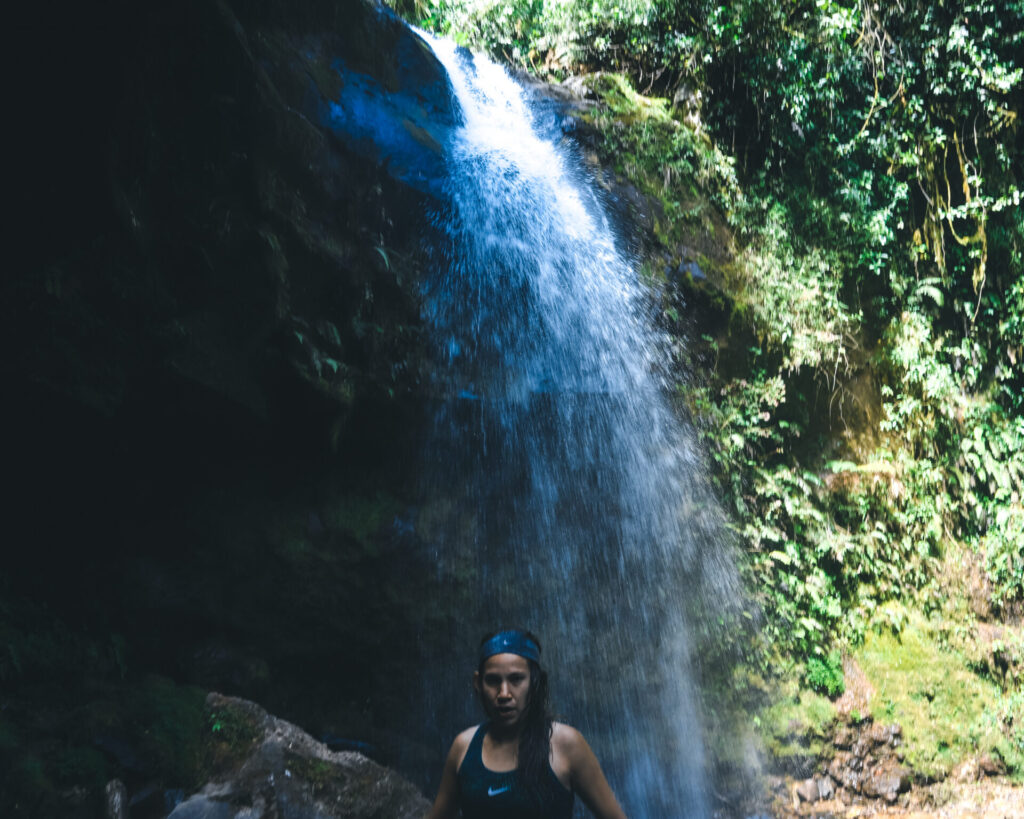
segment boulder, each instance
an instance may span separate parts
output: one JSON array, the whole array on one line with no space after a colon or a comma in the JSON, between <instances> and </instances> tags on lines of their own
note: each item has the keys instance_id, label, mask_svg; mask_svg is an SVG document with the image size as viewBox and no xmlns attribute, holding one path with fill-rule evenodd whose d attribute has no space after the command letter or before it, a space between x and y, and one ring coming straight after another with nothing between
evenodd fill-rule
<instances>
[{"instance_id":1,"label":"boulder","mask_svg":"<svg viewBox=\"0 0 1024 819\"><path fill-rule=\"evenodd\" d=\"M826 774L816 780L816 783L819 799L828 800L835 796L836 792L835 784L831 777Z\"/></svg>"},{"instance_id":2,"label":"boulder","mask_svg":"<svg viewBox=\"0 0 1024 819\"><path fill-rule=\"evenodd\" d=\"M806 779L795 786L795 791L801 802L816 802L820 797L818 785L814 779Z\"/></svg>"},{"instance_id":3,"label":"boulder","mask_svg":"<svg viewBox=\"0 0 1024 819\"><path fill-rule=\"evenodd\" d=\"M294 725L273 716L251 701L211 693L206 700L211 712L217 714L222 733L231 735L220 741L214 757L221 761L208 784L173 809L168 819L269 819L273 817L315 817L322 819L422 819L431 804L403 777L355 752L333 752Z\"/></svg>"},{"instance_id":4,"label":"boulder","mask_svg":"<svg viewBox=\"0 0 1024 819\"><path fill-rule=\"evenodd\" d=\"M128 800L126 787L122 781L118 779L113 779L106 784L105 791L106 813L106 819L127 819L128 815Z\"/></svg>"},{"instance_id":5,"label":"boulder","mask_svg":"<svg viewBox=\"0 0 1024 819\"><path fill-rule=\"evenodd\" d=\"M829 765L828 774L845 788L854 792L860 792L862 777L862 760L850 752L846 751L839 751Z\"/></svg>"},{"instance_id":6,"label":"boulder","mask_svg":"<svg viewBox=\"0 0 1024 819\"><path fill-rule=\"evenodd\" d=\"M902 732L901 726L897 724L883 725L872 723L870 727L866 732L871 741L876 747L883 746L895 747L899 745L900 739Z\"/></svg>"},{"instance_id":7,"label":"boulder","mask_svg":"<svg viewBox=\"0 0 1024 819\"><path fill-rule=\"evenodd\" d=\"M899 794L910 789L910 776L909 771L894 760L886 759L881 762L866 772L862 784L862 792L865 796L882 798L891 803L896 801Z\"/></svg>"}]
</instances>

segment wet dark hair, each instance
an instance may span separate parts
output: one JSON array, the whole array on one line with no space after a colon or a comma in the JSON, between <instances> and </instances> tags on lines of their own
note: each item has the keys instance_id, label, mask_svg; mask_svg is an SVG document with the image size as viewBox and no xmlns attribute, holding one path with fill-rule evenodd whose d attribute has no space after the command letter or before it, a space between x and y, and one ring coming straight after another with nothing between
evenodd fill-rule
<instances>
[{"instance_id":1,"label":"wet dark hair","mask_svg":"<svg viewBox=\"0 0 1024 819\"><path fill-rule=\"evenodd\" d=\"M549 691L547 672L535 661L525 658L529 666L530 676L527 706L522 718L522 726L519 740L517 769L520 782L532 802L541 810L553 789L553 778L546 773L549 765L553 719L548 703ZM532 633L524 629L512 629L523 634L541 648L541 643ZM480 647L502 630L487 633L480 641ZM478 673L483 674L484 659L479 662ZM481 704L486 708L486 703L481 692Z\"/></svg>"}]
</instances>

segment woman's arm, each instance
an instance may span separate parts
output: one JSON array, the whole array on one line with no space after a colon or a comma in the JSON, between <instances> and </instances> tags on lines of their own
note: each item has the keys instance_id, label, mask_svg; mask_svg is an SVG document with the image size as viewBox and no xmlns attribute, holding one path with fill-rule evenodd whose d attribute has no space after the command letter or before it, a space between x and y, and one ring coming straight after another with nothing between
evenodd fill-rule
<instances>
[{"instance_id":1,"label":"woman's arm","mask_svg":"<svg viewBox=\"0 0 1024 819\"><path fill-rule=\"evenodd\" d=\"M446 759L437 795L427 819L456 819L459 807L458 802L458 785L457 776L459 767L468 749L469 743L475 730L471 728L457 736L452 745Z\"/></svg>"},{"instance_id":2,"label":"woman's arm","mask_svg":"<svg viewBox=\"0 0 1024 819\"><path fill-rule=\"evenodd\" d=\"M604 775L596 756L582 735L577 730L565 725L559 725L555 740L568 761L572 788L597 819L627 819Z\"/></svg>"}]
</instances>

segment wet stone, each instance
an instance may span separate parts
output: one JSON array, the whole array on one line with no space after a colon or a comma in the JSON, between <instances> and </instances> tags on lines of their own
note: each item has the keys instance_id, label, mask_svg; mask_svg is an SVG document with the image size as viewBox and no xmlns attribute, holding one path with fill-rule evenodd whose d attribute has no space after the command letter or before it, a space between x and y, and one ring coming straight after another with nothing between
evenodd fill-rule
<instances>
[{"instance_id":1,"label":"wet stone","mask_svg":"<svg viewBox=\"0 0 1024 819\"><path fill-rule=\"evenodd\" d=\"M229 804L208 798L204 795L195 795L178 805L167 819L233 819L235 812Z\"/></svg>"},{"instance_id":2,"label":"wet stone","mask_svg":"<svg viewBox=\"0 0 1024 819\"><path fill-rule=\"evenodd\" d=\"M862 761L849 752L839 752L829 765L828 773L833 779L844 787L856 793L860 791L862 779L861 773Z\"/></svg>"},{"instance_id":3,"label":"wet stone","mask_svg":"<svg viewBox=\"0 0 1024 819\"><path fill-rule=\"evenodd\" d=\"M832 799L836 793L835 784L830 776L826 775L816 780L819 799L826 800Z\"/></svg>"},{"instance_id":4,"label":"wet stone","mask_svg":"<svg viewBox=\"0 0 1024 819\"><path fill-rule=\"evenodd\" d=\"M899 794L910 789L910 779L909 772L895 761L891 760L885 760L867 772L863 780L862 791L866 796L883 798L890 803L895 802Z\"/></svg>"},{"instance_id":5,"label":"wet stone","mask_svg":"<svg viewBox=\"0 0 1024 819\"><path fill-rule=\"evenodd\" d=\"M836 732L833 741L834 746L841 750L850 750L853 746L857 738L856 734L851 728L844 727Z\"/></svg>"},{"instance_id":6,"label":"wet stone","mask_svg":"<svg viewBox=\"0 0 1024 819\"><path fill-rule=\"evenodd\" d=\"M109 781L105 787L106 819L127 819L128 815L128 797L126 787L122 781L118 779L114 779Z\"/></svg>"},{"instance_id":7,"label":"wet stone","mask_svg":"<svg viewBox=\"0 0 1024 819\"><path fill-rule=\"evenodd\" d=\"M875 746L888 746L895 747L899 742L901 734L901 727L897 724L885 725L873 724L868 734L871 741Z\"/></svg>"},{"instance_id":8,"label":"wet stone","mask_svg":"<svg viewBox=\"0 0 1024 819\"><path fill-rule=\"evenodd\" d=\"M872 745L869 739L861 735L852 746L852 753L858 758L863 759L867 757L872 747Z\"/></svg>"},{"instance_id":9,"label":"wet stone","mask_svg":"<svg viewBox=\"0 0 1024 819\"><path fill-rule=\"evenodd\" d=\"M800 800L804 802L816 802L820 798L818 785L814 779L808 779L797 784L795 791Z\"/></svg>"}]
</instances>

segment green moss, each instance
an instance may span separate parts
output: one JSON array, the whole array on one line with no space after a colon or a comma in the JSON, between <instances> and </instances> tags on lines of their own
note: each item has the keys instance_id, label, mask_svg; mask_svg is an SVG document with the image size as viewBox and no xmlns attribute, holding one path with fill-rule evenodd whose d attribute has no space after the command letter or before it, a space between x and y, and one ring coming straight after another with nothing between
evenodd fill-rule
<instances>
[{"instance_id":1,"label":"green moss","mask_svg":"<svg viewBox=\"0 0 1024 819\"><path fill-rule=\"evenodd\" d=\"M770 755L784 768L798 766L807 760L821 756L825 748L825 740L836 717L836 708L828 698L812 691L799 688L795 681L788 681L781 686L781 697L755 715L754 722Z\"/></svg>"},{"instance_id":2,"label":"green moss","mask_svg":"<svg viewBox=\"0 0 1024 819\"><path fill-rule=\"evenodd\" d=\"M19 741L17 733L14 727L0 713L0 759L4 755L12 752L18 747Z\"/></svg>"},{"instance_id":3,"label":"green moss","mask_svg":"<svg viewBox=\"0 0 1024 819\"><path fill-rule=\"evenodd\" d=\"M906 627L896 635L891 628L880 632L868 631L863 647L854 655L876 691L871 703L871 716L878 722L897 722L902 726L906 762L917 772L927 777L944 777L960 760L977 753L995 753L1012 767L1021 764L1010 751L994 710L1001 701L1001 693L997 686L970 671L963 657L944 649L938 641L933 626L920 615L911 612Z\"/></svg>"},{"instance_id":4,"label":"green moss","mask_svg":"<svg viewBox=\"0 0 1024 819\"><path fill-rule=\"evenodd\" d=\"M66 805L62 802L57 789L42 759L31 753L23 753L9 760L0 757L0 764L5 764L4 778L0 780L0 813L6 817L23 817L58 816L66 814Z\"/></svg>"},{"instance_id":5,"label":"green moss","mask_svg":"<svg viewBox=\"0 0 1024 819\"><path fill-rule=\"evenodd\" d=\"M635 91L627 78L621 74L601 72L583 78L588 88L603 101L614 116L628 123L649 119L661 122L674 122L669 113L669 104L667 99L645 96Z\"/></svg>"},{"instance_id":6,"label":"green moss","mask_svg":"<svg viewBox=\"0 0 1024 819\"><path fill-rule=\"evenodd\" d=\"M344 774L337 768L324 760L307 758L289 752L286 756L288 769L301 780L310 784L315 792L321 791L332 783L343 783L345 779Z\"/></svg>"},{"instance_id":7,"label":"green moss","mask_svg":"<svg viewBox=\"0 0 1024 819\"><path fill-rule=\"evenodd\" d=\"M205 729L203 733L203 751L202 762L209 772L215 774L237 767L250 753L261 735L261 730L250 713L240 707L229 704L207 709L205 716Z\"/></svg>"},{"instance_id":8,"label":"green moss","mask_svg":"<svg viewBox=\"0 0 1024 819\"><path fill-rule=\"evenodd\" d=\"M716 208L723 212L730 212L739 193L732 161L714 146L707 136L676 119L667 99L644 96L635 91L627 78L620 74L602 72L584 77L583 81L604 104L583 117L598 134L595 146L603 162L657 203L660 211L654 218L654 233L667 249L683 244L698 248L707 242L706 236L714 237L713 244L720 248L729 245L721 218L716 215Z\"/></svg>"}]
</instances>

